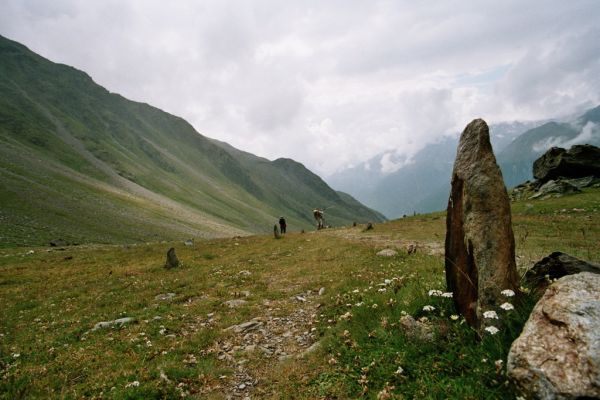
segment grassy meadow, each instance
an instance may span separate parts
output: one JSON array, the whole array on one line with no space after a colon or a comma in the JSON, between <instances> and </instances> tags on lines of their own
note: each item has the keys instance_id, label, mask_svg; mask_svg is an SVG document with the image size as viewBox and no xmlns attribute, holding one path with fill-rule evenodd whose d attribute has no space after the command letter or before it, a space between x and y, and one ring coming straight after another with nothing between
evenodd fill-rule
<instances>
[{"instance_id":1,"label":"grassy meadow","mask_svg":"<svg viewBox=\"0 0 600 400\"><path fill-rule=\"evenodd\" d=\"M518 334L535 300L527 293L513 311L497 311L502 320L500 333L480 337L456 316L450 299L428 294L431 289L445 290L443 251L445 214L433 213L375 225L373 230L363 232L364 226L289 234L279 241L268 235L197 241L192 247L179 242L40 248L0 248L0 398L109 398L113 399L188 398L342 399L355 398L380 399L494 399L515 398L506 378L504 365L510 343ZM579 195L541 201L525 201L512 204L518 267L521 273L554 250L596 262L600 261L600 189L590 189ZM183 265L170 271L163 268L166 252L173 245ZM130 317L133 322L92 330L98 322ZM416 334L406 329L407 315L420 323ZM386 247L399 250L395 257L382 257L375 254ZM417 244L417 252L409 255L405 250L408 244Z\"/></svg>"}]
</instances>

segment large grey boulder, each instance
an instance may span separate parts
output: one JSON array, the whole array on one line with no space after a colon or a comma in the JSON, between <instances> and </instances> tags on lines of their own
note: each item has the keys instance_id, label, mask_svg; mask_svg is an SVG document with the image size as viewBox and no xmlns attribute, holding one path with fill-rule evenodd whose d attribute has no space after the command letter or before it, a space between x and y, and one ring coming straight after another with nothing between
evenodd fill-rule
<instances>
[{"instance_id":1,"label":"large grey boulder","mask_svg":"<svg viewBox=\"0 0 600 400\"><path fill-rule=\"evenodd\" d=\"M532 312L519 338L512 344L507 361L507 371L509 377L526 398L554 400L600 398L600 275L584 272L579 274L566 276L557 281L548 288Z\"/></svg>"},{"instance_id":2,"label":"large grey boulder","mask_svg":"<svg viewBox=\"0 0 600 400\"><path fill-rule=\"evenodd\" d=\"M452 291L456 308L465 318L471 326L481 327L480 322L483 312L495 308L505 301L500 292L505 289L517 290L518 275L516 270L514 234L512 229L510 203L504 182L490 143L488 127L484 120L478 119L471 122L464 130L460 139L452 175L451 192L448 203L446 224L447 228L445 246L445 266L448 291Z\"/></svg>"},{"instance_id":3,"label":"large grey boulder","mask_svg":"<svg viewBox=\"0 0 600 400\"><path fill-rule=\"evenodd\" d=\"M592 145L585 144L572 146L568 151L562 148L554 147L550 149L534 162L533 167L533 174L535 178L545 182L551 179L557 179L558 177L573 178L579 178L589 176L593 176L600 177L600 148Z\"/></svg>"}]
</instances>

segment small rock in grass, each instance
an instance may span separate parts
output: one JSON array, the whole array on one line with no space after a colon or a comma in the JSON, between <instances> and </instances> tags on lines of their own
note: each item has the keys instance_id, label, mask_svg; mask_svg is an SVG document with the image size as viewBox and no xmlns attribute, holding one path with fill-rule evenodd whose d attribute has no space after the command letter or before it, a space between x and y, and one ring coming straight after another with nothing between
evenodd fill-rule
<instances>
[{"instance_id":1,"label":"small rock in grass","mask_svg":"<svg viewBox=\"0 0 600 400\"><path fill-rule=\"evenodd\" d=\"M174 293L165 293L163 294L157 294L159 295L155 296L155 300L160 300L165 301L170 300L175 297L176 294Z\"/></svg>"},{"instance_id":2,"label":"small rock in grass","mask_svg":"<svg viewBox=\"0 0 600 400\"><path fill-rule=\"evenodd\" d=\"M121 318L111 321L106 321L98 322L91 331L95 331L101 329L108 328L114 326L122 326L130 323L135 321L132 317L123 317L125 318Z\"/></svg>"},{"instance_id":3,"label":"small rock in grass","mask_svg":"<svg viewBox=\"0 0 600 400\"><path fill-rule=\"evenodd\" d=\"M376 255L384 257L392 257L397 255L398 254L397 251L396 251L392 249L386 249L379 251Z\"/></svg>"},{"instance_id":4,"label":"small rock in grass","mask_svg":"<svg viewBox=\"0 0 600 400\"><path fill-rule=\"evenodd\" d=\"M242 299L234 299L222 303L230 308L236 308L244 305L247 304L247 301Z\"/></svg>"}]
</instances>

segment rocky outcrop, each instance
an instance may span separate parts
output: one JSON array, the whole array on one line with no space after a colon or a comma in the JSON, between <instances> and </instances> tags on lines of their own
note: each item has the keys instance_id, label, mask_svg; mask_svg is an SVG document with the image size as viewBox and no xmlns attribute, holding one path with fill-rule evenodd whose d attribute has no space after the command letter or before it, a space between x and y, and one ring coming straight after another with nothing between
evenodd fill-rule
<instances>
[{"instance_id":1,"label":"rocky outcrop","mask_svg":"<svg viewBox=\"0 0 600 400\"><path fill-rule=\"evenodd\" d=\"M593 176L600 177L600 148L590 145L576 145L567 150L560 148L554 147L550 149L533 163L533 174L535 178L543 182L561 177L570 178L579 178L589 176Z\"/></svg>"},{"instance_id":2,"label":"rocky outcrop","mask_svg":"<svg viewBox=\"0 0 600 400\"><path fill-rule=\"evenodd\" d=\"M518 278L516 270L514 235L512 230L510 206L507 192L489 140L489 130L485 121L478 119L471 122L462 133L459 144L452 176L452 186L447 211L447 229L445 245L445 264L447 287L452 292L457 310L462 314L470 325L479 327L479 321L483 312L500 305L503 301L500 291L507 289L516 291Z\"/></svg>"},{"instance_id":3,"label":"rocky outcrop","mask_svg":"<svg viewBox=\"0 0 600 400\"><path fill-rule=\"evenodd\" d=\"M543 399L569 399L600 398L600 275L585 272L579 274L566 276L550 286L535 307L526 324L521 335L512 345L508 356L507 367L508 376L526 398Z\"/></svg>"},{"instance_id":4,"label":"rocky outcrop","mask_svg":"<svg viewBox=\"0 0 600 400\"><path fill-rule=\"evenodd\" d=\"M600 274L600 265L592 263L590 263L561 252L553 252L548 256L539 261L529 270L525 273L525 280L528 286L538 291L542 291L546 289L550 282L554 280L559 279L567 275L572 275L583 272L588 272Z\"/></svg>"},{"instance_id":5,"label":"rocky outcrop","mask_svg":"<svg viewBox=\"0 0 600 400\"><path fill-rule=\"evenodd\" d=\"M544 183L530 199L535 199L539 198L544 199L552 197L560 197L564 195L574 194L581 193L580 189L567 181L563 180L549 180L548 182Z\"/></svg>"},{"instance_id":6,"label":"rocky outcrop","mask_svg":"<svg viewBox=\"0 0 600 400\"><path fill-rule=\"evenodd\" d=\"M552 197L560 197L564 195L575 194L580 193L583 188L592 187L600 187L600 178L592 176L570 179L564 178L560 178L543 183L540 181L528 181L513 188L509 194L512 201L527 199L546 199Z\"/></svg>"}]
</instances>

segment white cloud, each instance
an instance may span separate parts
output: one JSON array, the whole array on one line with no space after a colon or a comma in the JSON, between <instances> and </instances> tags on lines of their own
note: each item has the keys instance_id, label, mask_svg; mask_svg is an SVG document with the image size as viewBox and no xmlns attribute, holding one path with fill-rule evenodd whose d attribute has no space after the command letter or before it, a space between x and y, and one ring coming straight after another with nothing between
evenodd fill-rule
<instances>
[{"instance_id":1,"label":"white cloud","mask_svg":"<svg viewBox=\"0 0 600 400\"><path fill-rule=\"evenodd\" d=\"M534 143L532 147L534 151L540 153L544 152L552 147L559 147L567 149L574 145L583 144L600 141L600 127L595 122L588 121L583 127L578 135L570 140L566 140L562 137L550 137L535 143Z\"/></svg>"},{"instance_id":2,"label":"white cloud","mask_svg":"<svg viewBox=\"0 0 600 400\"><path fill-rule=\"evenodd\" d=\"M204 135L226 141L239 148L270 158L292 157L320 174L328 174L346 165L356 165L380 153L391 150L401 159L409 159L416 151L445 134L462 130L469 121L480 116L490 121L545 118L572 113L600 102L600 31L597 27L600 11L595 0L556 1L443 1L303 1L299 2L214 0L165 2L156 0L4 0L0 8L0 33L19 41L50 59L83 69L108 89L135 100L147 102L188 120Z\"/></svg>"}]
</instances>

